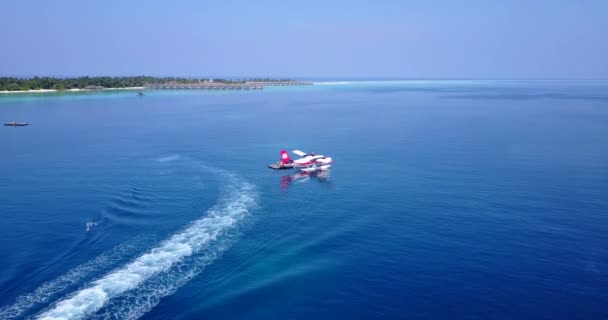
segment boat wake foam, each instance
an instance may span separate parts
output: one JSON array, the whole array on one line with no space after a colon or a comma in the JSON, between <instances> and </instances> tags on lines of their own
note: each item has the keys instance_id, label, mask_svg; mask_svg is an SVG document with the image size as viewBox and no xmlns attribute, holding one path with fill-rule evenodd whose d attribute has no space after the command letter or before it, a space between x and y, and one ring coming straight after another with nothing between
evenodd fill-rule
<instances>
[{"instance_id":1,"label":"boat wake foam","mask_svg":"<svg viewBox=\"0 0 608 320\"><path fill-rule=\"evenodd\" d=\"M113 270L84 286L79 290L60 299L37 315L36 319L63 319L102 318L113 317L134 319L139 317L154 307L163 297L171 294L199 273L229 247L239 232L237 227L256 205L257 198L254 186L232 173L198 164L200 168L217 173L226 184L219 201L200 218L162 242L156 247L137 257L130 262ZM34 311L33 306L40 307L56 298L59 291L72 288L88 279L80 275L102 270L98 268L100 260L113 258L109 256L98 258L37 289L34 293L19 298L14 305L0 311L0 319L20 317L27 311ZM185 158L178 155L158 159L161 163Z\"/></svg>"},{"instance_id":2,"label":"boat wake foam","mask_svg":"<svg viewBox=\"0 0 608 320\"><path fill-rule=\"evenodd\" d=\"M16 299L15 303L0 310L0 319L13 319L21 317L25 313L33 311L56 298L65 291L73 288L96 272L107 270L116 266L116 261L119 261L133 254L142 244L147 242L146 237L138 237L111 250L95 258L72 269L68 272L51 281L44 283L33 292L20 296Z\"/></svg>"},{"instance_id":3,"label":"boat wake foam","mask_svg":"<svg viewBox=\"0 0 608 320\"><path fill-rule=\"evenodd\" d=\"M140 286L119 296L114 299L103 308L87 319L136 319L142 316L159 303L162 298L171 295L177 291L177 289L184 285L200 273L226 250L235 240L236 231L224 235L214 243L205 248L204 253L186 257L171 268L148 280Z\"/></svg>"},{"instance_id":4,"label":"boat wake foam","mask_svg":"<svg viewBox=\"0 0 608 320\"><path fill-rule=\"evenodd\" d=\"M138 317L154 306L162 297L172 293L199 272L224 249L222 236L234 231L237 223L247 216L256 203L256 199L253 185L243 181L233 174L217 170L229 182L225 197L208 211L205 216L195 221L184 230L175 234L154 248L125 265L108 273L85 288L61 300L49 309L38 315L37 319L79 319L99 311L113 299L126 295L139 298L140 302L130 299L131 304L128 309L129 314L122 314L128 318ZM187 258L196 256L193 262ZM203 250L212 246L214 250ZM194 268L187 265L194 262ZM187 268L188 272L181 271L182 268Z\"/></svg>"}]
</instances>

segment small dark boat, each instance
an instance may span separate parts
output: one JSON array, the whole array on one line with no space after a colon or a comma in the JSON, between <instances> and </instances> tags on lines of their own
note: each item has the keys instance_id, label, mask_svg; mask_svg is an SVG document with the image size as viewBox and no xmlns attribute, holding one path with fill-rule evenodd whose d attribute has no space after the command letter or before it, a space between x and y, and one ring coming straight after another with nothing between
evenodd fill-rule
<instances>
[{"instance_id":1,"label":"small dark boat","mask_svg":"<svg viewBox=\"0 0 608 320\"><path fill-rule=\"evenodd\" d=\"M9 123L5 123L4 126L26 126L29 124L27 123L21 122L17 122L13 121Z\"/></svg>"},{"instance_id":2,"label":"small dark boat","mask_svg":"<svg viewBox=\"0 0 608 320\"><path fill-rule=\"evenodd\" d=\"M136 95L139 96L144 96L144 93L142 92L140 92Z\"/></svg>"}]
</instances>

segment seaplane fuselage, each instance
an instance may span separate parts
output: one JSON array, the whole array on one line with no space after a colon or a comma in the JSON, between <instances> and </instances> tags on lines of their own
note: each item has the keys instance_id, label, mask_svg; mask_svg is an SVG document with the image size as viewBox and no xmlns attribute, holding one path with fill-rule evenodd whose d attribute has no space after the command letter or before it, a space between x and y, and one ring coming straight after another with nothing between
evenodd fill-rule
<instances>
[{"instance_id":1,"label":"seaplane fuselage","mask_svg":"<svg viewBox=\"0 0 608 320\"><path fill-rule=\"evenodd\" d=\"M330 168L333 162L332 158L323 155L319 155L314 153L306 153L299 150L295 150L292 152L302 158L292 160L284 149L281 152L281 159L282 163L286 165L288 164L294 167L300 168L303 171L307 171L326 170Z\"/></svg>"}]
</instances>

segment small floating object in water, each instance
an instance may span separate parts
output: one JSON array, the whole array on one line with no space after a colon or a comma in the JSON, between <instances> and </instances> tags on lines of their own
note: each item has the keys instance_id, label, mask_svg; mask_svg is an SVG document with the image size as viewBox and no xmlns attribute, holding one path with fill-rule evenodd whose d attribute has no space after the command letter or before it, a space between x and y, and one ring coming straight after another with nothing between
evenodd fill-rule
<instances>
[{"instance_id":1,"label":"small floating object in water","mask_svg":"<svg viewBox=\"0 0 608 320\"><path fill-rule=\"evenodd\" d=\"M4 126L26 126L29 124L27 123L21 122L17 122L13 121L9 123L5 123Z\"/></svg>"},{"instance_id":2,"label":"small floating object in water","mask_svg":"<svg viewBox=\"0 0 608 320\"><path fill-rule=\"evenodd\" d=\"M87 222L86 225L86 230L87 232L91 231L92 228L96 226L97 226L98 223L96 222Z\"/></svg>"},{"instance_id":3,"label":"small floating object in water","mask_svg":"<svg viewBox=\"0 0 608 320\"><path fill-rule=\"evenodd\" d=\"M140 92L136 95L139 96L144 96L144 93L142 92Z\"/></svg>"}]
</instances>

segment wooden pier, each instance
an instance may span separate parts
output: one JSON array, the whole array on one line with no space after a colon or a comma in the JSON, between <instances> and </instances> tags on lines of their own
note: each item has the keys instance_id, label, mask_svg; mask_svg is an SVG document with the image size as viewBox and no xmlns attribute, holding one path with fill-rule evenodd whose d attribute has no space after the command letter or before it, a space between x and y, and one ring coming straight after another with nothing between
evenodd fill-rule
<instances>
[{"instance_id":1,"label":"wooden pier","mask_svg":"<svg viewBox=\"0 0 608 320\"><path fill-rule=\"evenodd\" d=\"M267 82L254 82L232 83L205 82L191 83L180 83L176 82L160 83L148 83L143 86L147 89L157 89L194 90L261 90L266 86L289 86L312 85L312 82L294 81L269 81Z\"/></svg>"},{"instance_id":2,"label":"wooden pier","mask_svg":"<svg viewBox=\"0 0 608 320\"><path fill-rule=\"evenodd\" d=\"M150 89L173 89L186 90L190 89L197 90L259 90L263 89L263 85L254 84L246 83L233 84L217 83L191 83L187 84L183 83L155 83L151 84L145 84L144 87Z\"/></svg>"},{"instance_id":3,"label":"wooden pier","mask_svg":"<svg viewBox=\"0 0 608 320\"><path fill-rule=\"evenodd\" d=\"M264 86L296 86L309 85L313 85L313 82L305 81L295 81L293 80L289 81L270 81L252 82L248 82L258 84Z\"/></svg>"}]
</instances>

